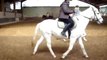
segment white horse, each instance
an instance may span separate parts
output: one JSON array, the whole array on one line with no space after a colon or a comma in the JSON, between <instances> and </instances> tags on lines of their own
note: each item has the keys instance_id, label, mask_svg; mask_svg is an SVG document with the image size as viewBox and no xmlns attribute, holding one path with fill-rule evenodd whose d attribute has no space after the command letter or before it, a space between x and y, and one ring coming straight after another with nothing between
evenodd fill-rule
<instances>
[{"instance_id":1,"label":"white horse","mask_svg":"<svg viewBox=\"0 0 107 60\"><path fill-rule=\"evenodd\" d=\"M67 51L63 54L61 58L65 58L72 49L74 45L74 44L76 41L77 39L79 42L79 44L82 50L85 57L88 58L88 56L84 47L84 45L82 39L83 35L85 32L85 30L90 20L90 19L94 19L99 24L103 22L103 19L97 8L93 7L95 6L90 6L89 8L82 12L80 12L80 13L73 16L73 20L77 21L76 22L76 26L72 31L71 29L71 34L70 38L69 47ZM52 49L51 44L51 39L52 35L53 35L59 38L66 39L68 38L62 36L61 33L61 31L64 29L59 28L57 25L57 21L52 19L49 19L45 20L37 24L35 31L35 36L34 34L33 40L34 40L38 30L39 31L42 33L40 39L38 40L33 52L34 55L37 51L38 47L44 39L47 41L47 46L50 52L55 59L56 57L56 56Z\"/></svg>"}]
</instances>

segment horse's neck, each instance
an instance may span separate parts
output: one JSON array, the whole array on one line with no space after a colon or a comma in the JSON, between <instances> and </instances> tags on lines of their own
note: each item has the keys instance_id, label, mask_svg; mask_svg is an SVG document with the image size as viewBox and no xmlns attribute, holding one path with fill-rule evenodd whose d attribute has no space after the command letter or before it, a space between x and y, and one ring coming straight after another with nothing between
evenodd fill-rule
<instances>
[{"instance_id":1,"label":"horse's neck","mask_svg":"<svg viewBox=\"0 0 107 60\"><path fill-rule=\"evenodd\" d=\"M89 8L82 12L80 12L80 16L78 24L77 22L78 27L82 27L84 30L86 28L90 20L90 18L93 19L94 17L94 13L92 9L93 8L95 10L97 10L97 8L93 6L90 6ZM81 14L82 14L82 15L81 16Z\"/></svg>"},{"instance_id":2,"label":"horse's neck","mask_svg":"<svg viewBox=\"0 0 107 60\"><path fill-rule=\"evenodd\" d=\"M77 25L77 29L83 28L80 30L84 30L87 26L89 22L89 19L83 16L79 15L78 16L74 16L75 19L73 20L75 20Z\"/></svg>"},{"instance_id":3,"label":"horse's neck","mask_svg":"<svg viewBox=\"0 0 107 60\"><path fill-rule=\"evenodd\" d=\"M81 15L88 18L92 18L93 16L93 14L92 7L89 7L89 8L79 13L81 14Z\"/></svg>"},{"instance_id":4,"label":"horse's neck","mask_svg":"<svg viewBox=\"0 0 107 60\"><path fill-rule=\"evenodd\" d=\"M81 17L78 23L78 26L80 26L84 28L88 25L89 21L89 19L87 18L85 18L81 16Z\"/></svg>"}]
</instances>

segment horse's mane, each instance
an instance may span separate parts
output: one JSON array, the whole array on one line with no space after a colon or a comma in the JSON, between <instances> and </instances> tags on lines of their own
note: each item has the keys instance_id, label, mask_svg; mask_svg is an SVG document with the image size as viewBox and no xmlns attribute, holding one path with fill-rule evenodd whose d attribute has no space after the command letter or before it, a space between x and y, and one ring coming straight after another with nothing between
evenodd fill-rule
<instances>
[{"instance_id":1,"label":"horse's mane","mask_svg":"<svg viewBox=\"0 0 107 60\"><path fill-rule=\"evenodd\" d=\"M92 8L94 11L98 11L98 9L97 8L91 5L87 9L81 12L80 12L80 14L87 17L89 17L93 12L92 12ZM89 14L87 15L87 14ZM88 12L88 13L87 13ZM89 15L89 16L88 15Z\"/></svg>"},{"instance_id":2,"label":"horse's mane","mask_svg":"<svg viewBox=\"0 0 107 60\"><path fill-rule=\"evenodd\" d=\"M91 5L90 4L89 8L88 8L80 13L85 14L83 13L87 14L85 13L90 11L87 11L91 8L92 8L96 11L97 11L99 10L95 7Z\"/></svg>"},{"instance_id":3,"label":"horse's mane","mask_svg":"<svg viewBox=\"0 0 107 60\"><path fill-rule=\"evenodd\" d=\"M92 8L90 6L85 10L84 11L80 12L82 15L86 15L90 13L90 9ZM89 13L87 13L88 11ZM86 14L87 13L87 14Z\"/></svg>"}]
</instances>

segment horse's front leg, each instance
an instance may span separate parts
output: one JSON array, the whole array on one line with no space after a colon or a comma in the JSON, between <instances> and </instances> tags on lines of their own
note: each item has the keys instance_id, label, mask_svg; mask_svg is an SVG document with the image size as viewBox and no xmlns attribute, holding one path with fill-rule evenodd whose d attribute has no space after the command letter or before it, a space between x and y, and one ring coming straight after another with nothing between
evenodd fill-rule
<instances>
[{"instance_id":1,"label":"horse's front leg","mask_svg":"<svg viewBox=\"0 0 107 60\"><path fill-rule=\"evenodd\" d=\"M50 52L55 59L56 57L56 56L52 49L51 42L51 34L45 34L44 36L47 42L47 46Z\"/></svg>"},{"instance_id":2,"label":"horse's front leg","mask_svg":"<svg viewBox=\"0 0 107 60\"><path fill-rule=\"evenodd\" d=\"M61 58L64 59L72 49L76 40L75 38L70 38L70 41L68 49L63 55Z\"/></svg>"},{"instance_id":3,"label":"horse's front leg","mask_svg":"<svg viewBox=\"0 0 107 60\"><path fill-rule=\"evenodd\" d=\"M81 36L79 39L79 43L82 50L85 57L88 58L88 54L87 54L85 49L84 46Z\"/></svg>"}]
</instances>

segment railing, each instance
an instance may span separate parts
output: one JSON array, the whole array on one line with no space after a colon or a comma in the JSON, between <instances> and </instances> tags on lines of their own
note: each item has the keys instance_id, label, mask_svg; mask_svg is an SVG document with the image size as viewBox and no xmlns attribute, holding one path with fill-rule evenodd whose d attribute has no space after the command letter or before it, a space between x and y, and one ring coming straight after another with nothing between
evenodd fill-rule
<instances>
[{"instance_id":1,"label":"railing","mask_svg":"<svg viewBox=\"0 0 107 60\"><path fill-rule=\"evenodd\" d=\"M21 14L19 13L16 14L16 17L14 13L9 12L5 12L5 15L4 12L0 12L0 25L2 25L14 23L18 22L20 17L21 17Z\"/></svg>"}]
</instances>

